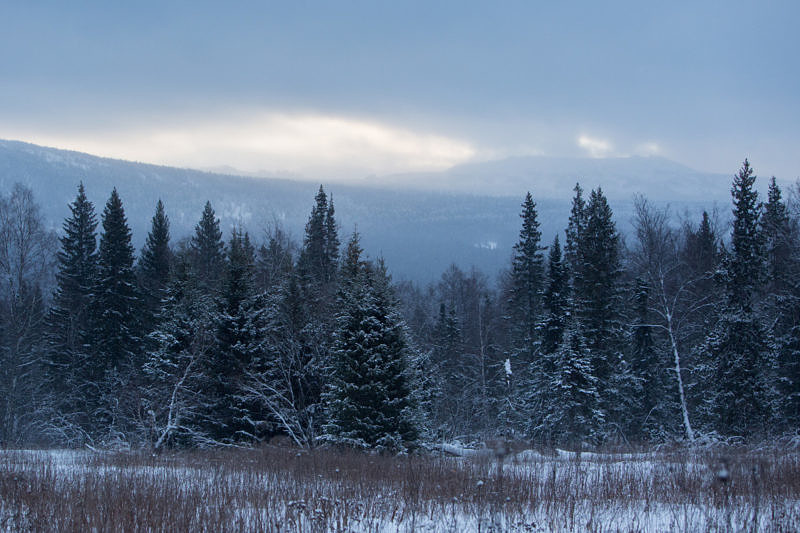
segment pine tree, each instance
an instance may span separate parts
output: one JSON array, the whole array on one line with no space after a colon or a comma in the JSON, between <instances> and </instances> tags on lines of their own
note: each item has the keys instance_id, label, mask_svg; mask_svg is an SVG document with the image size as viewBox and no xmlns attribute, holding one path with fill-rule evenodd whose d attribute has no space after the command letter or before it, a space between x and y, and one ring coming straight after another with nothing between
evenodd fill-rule
<instances>
[{"instance_id":1,"label":"pine tree","mask_svg":"<svg viewBox=\"0 0 800 533\"><path fill-rule=\"evenodd\" d=\"M790 218L786 204L781 200L781 192L774 177L770 181L768 196L760 223L762 238L765 245L766 275L765 293L761 312L765 323L770 324L769 337L775 356L775 370L766 372L766 381L773 399L772 411L778 416L777 427L783 430L796 428L800 417L800 284L797 280L800 272L798 228L796 222Z\"/></svg>"},{"instance_id":2,"label":"pine tree","mask_svg":"<svg viewBox=\"0 0 800 533\"><path fill-rule=\"evenodd\" d=\"M339 243L333 204L329 203L324 189L321 185L315 199L315 203L306 226L304 239L297 266L301 284L312 318L326 322L329 315L328 309L334 303L336 273L338 268Z\"/></svg>"},{"instance_id":3,"label":"pine tree","mask_svg":"<svg viewBox=\"0 0 800 533\"><path fill-rule=\"evenodd\" d=\"M788 289L793 283L793 261L792 254L796 240L796 229L791 222L786 204L782 200L781 190L773 176L770 182L768 193L768 201L764 206L763 215L760 221L761 240L765 247L763 251L766 259L766 274L768 282L767 290L773 293L780 293Z\"/></svg>"},{"instance_id":4,"label":"pine tree","mask_svg":"<svg viewBox=\"0 0 800 533\"><path fill-rule=\"evenodd\" d=\"M221 283L225 264L224 247L219 220L216 216L210 202L206 202L201 218L195 229L195 233L190 242L190 253L192 260L193 268L202 288L213 293L217 291Z\"/></svg>"},{"instance_id":5,"label":"pine tree","mask_svg":"<svg viewBox=\"0 0 800 533\"><path fill-rule=\"evenodd\" d=\"M140 335L140 315L138 311L141 300L138 294L135 274L133 269L134 257L130 231L120 197L114 188L102 214L103 233L101 234L98 258L98 274L95 292L94 330L93 334L94 350L102 360L96 362L105 370L109 370L129 362L137 351Z\"/></svg>"},{"instance_id":6,"label":"pine tree","mask_svg":"<svg viewBox=\"0 0 800 533\"><path fill-rule=\"evenodd\" d=\"M565 262L571 274L576 270L578 263L578 249L581 238L586 225L586 204L583 198L583 190L578 182L574 187L575 195L572 201L571 213L566 231L565 256Z\"/></svg>"},{"instance_id":7,"label":"pine tree","mask_svg":"<svg viewBox=\"0 0 800 533\"><path fill-rule=\"evenodd\" d=\"M661 361L656 345L650 312L651 288L643 278L637 278L634 282L631 306L633 320L628 337L629 354L634 380L634 388L636 399L636 408L629 418L632 422L631 431L648 439L662 439L674 433L669 426L675 426L672 413L678 411L671 399L676 396L672 391L665 373L668 364Z\"/></svg>"},{"instance_id":8,"label":"pine tree","mask_svg":"<svg viewBox=\"0 0 800 533\"><path fill-rule=\"evenodd\" d=\"M546 312L542 335L542 351L546 354L551 354L556 351L557 347L561 344L569 310L568 289L568 272L562 258L561 248L559 242L558 235L556 235L553 243L549 250L547 284L543 299L544 308Z\"/></svg>"},{"instance_id":9,"label":"pine tree","mask_svg":"<svg viewBox=\"0 0 800 533\"><path fill-rule=\"evenodd\" d=\"M463 347L461 328L454 309L441 302L438 317L433 329L431 341L432 347L430 363L433 382L431 386L431 417L437 437L443 437L450 431L459 426L460 413L463 408L462 393L465 386L464 382L461 378Z\"/></svg>"},{"instance_id":10,"label":"pine tree","mask_svg":"<svg viewBox=\"0 0 800 533\"><path fill-rule=\"evenodd\" d=\"M199 291L187 261L177 261L174 279L168 284L165 294L163 310L158 316L155 330L148 335L149 344L153 347L147 352L143 365L142 403L145 425L149 433L148 437L155 449L174 446L205 445L213 441L207 432L208 424L207 417L209 412L208 395L209 378L204 371L207 359L213 348L215 338L213 309L208 296Z\"/></svg>"},{"instance_id":11,"label":"pine tree","mask_svg":"<svg viewBox=\"0 0 800 533\"><path fill-rule=\"evenodd\" d=\"M258 248L255 270L255 279L257 288L262 291L273 290L285 282L293 272L294 266L294 255L296 251L296 246L281 228L277 227L271 231L267 242Z\"/></svg>"},{"instance_id":12,"label":"pine tree","mask_svg":"<svg viewBox=\"0 0 800 533\"><path fill-rule=\"evenodd\" d=\"M556 370L552 375L548 390L550 401L545 404L546 409L543 423L555 444L579 445L598 441L602 432L606 416L601 404L601 400L589 350L584 341L584 336L574 328L575 324L570 320L564 333L564 339L553 356Z\"/></svg>"},{"instance_id":13,"label":"pine tree","mask_svg":"<svg viewBox=\"0 0 800 533\"><path fill-rule=\"evenodd\" d=\"M402 322L396 312L396 303L384 268L367 264L361 258L361 249L356 233L348 244L343 272L344 279L339 298L340 311L333 350L332 378L324 396L329 421L324 427L326 440L355 447L400 450L414 445L418 434L408 383L408 346Z\"/></svg>"},{"instance_id":14,"label":"pine tree","mask_svg":"<svg viewBox=\"0 0 800 533\"><path fill-rule=\"evenodd\" d=\"M612 212L602 191L598 188L592 191L584 212L585 222L575 249L575 259L572 267L574 312L577 334L583 335L586 346L592 358L592 372L597 381L598 392L608 421L615 422L626 417L625 412L630 406L626 403L630 399L629 380L626 362L622 359L623 347L623 329L620 278L622 273L620 255L620 238L613 220Z\"/></svg>"},{"instance_id":15,"label":"pine tree","mask_svg":"<svg viewBox=\"0 0 800 533\"><path fill-rule=\"evenodd\" d=\"M522 205L522 225L518 241L514 247L511 269L511 282L510 299L511 311L517 333L518 351L527 355L527 361L532 363L534 346L537 340L537 326L540 319L544 272L542 250L546 249L540 246L541 235L535 203L528 192Z\"/></svg>"},{"instance_id":16,"label":"pine tree","mask_svg":"<svg viewBox=\"0 0 800 533\"><path fill-rule=\"evenodd\" d=\"M612 212L600 188L591 192L589 203L586 208L586 221L575 251L576 257L574 269L574 299L576 303L575 313L581 324L581 328L586 336L587 346L593 354L594 359L593 363L597 376L601 383L606 383L613 370L614 364L613 359L620 346L622 329L621 324L621 297L619 283L621 274L620 251L620 238L612 218Z\"/></svg>"},{"instance_id":17,"label":"pine tree","mask_svg":"<svg viewBox=\"0 0 800 533\"><path fill-rule=\"evenodd\" d=\"M148 235L138 263L139 276L144 310L143 320L144 330L149 331L153 325L169 282L172 254L169 245L170 236L169 229L169 220L165 212L163 202L159 199L156 206L156 212L152 219L151 229Z\"/></svg>"},{"instance_id":18,"label":"pine tree","mask_svg":"<svg viewBox=\"0 0 800 533\"><path fill-rule=\"evenodd\" d=\"M331 284L335 279L338 267L340 242L338 236L338 231L333 200L332 194L325 215L325 274L324 281Z\"/></svg>"},{"instance_id":19,"label":"pine tree","mask_svg":"<svg viewBox=\"0 0 800 533\"><path fill-rule=\"evenodd\" d=\"M88 386L96 389L97 402L93 415L95 420L93 429L98 435L116 439L121 437L116 432L125 430L131 410L135 409L136 386L141 366L141 303L134 268L134 257L130 231L119 194L114 188L102 214L103 233L100 238L97 280L92 304L91 357L85 376Z\"/></svg>"},{"instance_id":20,"label":"pine tree","mask_svg":"<svg viewBox=\"0 0 800 533\"><path fill-rule=\"evenodd\" d=\"M238 398L245 370L250 366L254 331L250 330L249 316L252 312L253 297L252 278L254 259L248 235L239 228L233 229L227 251L228 256L224 286L219 309L216 315L216 342L206 362L206 374L210 380L210 387L208 391L210 407L209 418L210 423L209 434L219 442L230 442L241 440L249 431L248 424L242 421L248 416Z\"/></svg>"},{"instance_id":21,"label":"pine tree","mask_svg":"<svg viewBox=\"0 0 800 533\"><path fill-rule=\"evenodd\" d=\"M709 362L713 387L706 399L706 412L712 427L726 435L749 436L764 432L764 423L769 417L764 379L768 358L768 349L765 332L754 308L764 278L763 243L759 230L760 210L757 193L753 187L756 175L746 159L743 166L734 178L732 189L734 215L730 252L725 261L724 277L726 300L717 323L700 349Z\"/></svg>"},{"instance_id":22,"label":"pine tree","mask_svg":"<svg viewBox=\"0 0 800 533\"><path fill-rule=\"evenodd\" d=\"M53 375L58 381L65 380L56 387L56 392L62 394L73 387L65 382L80 363L77 358L84 350L89 324L90 305L97 277L97 238L96 233L97 221L92 203L88 201L82 182L75 200L70 206L71 215L63 224L63 235L60 239L62 249L57 253L58 271L56 275L57 287L55 292L48 322L51 362L54 366Z\"/></svg>"}]
</instances>

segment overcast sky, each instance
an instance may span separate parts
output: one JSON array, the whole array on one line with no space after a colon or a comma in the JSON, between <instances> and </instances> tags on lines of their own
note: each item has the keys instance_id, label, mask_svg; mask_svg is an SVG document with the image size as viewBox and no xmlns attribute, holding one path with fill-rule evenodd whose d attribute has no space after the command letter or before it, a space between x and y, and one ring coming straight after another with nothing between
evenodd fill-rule
<instances>
[{"instance_id":1,"label":"overcast sky","mask_svg":"<svg viewBox=\"0 0 800 533\"><path fill-rule=\"evenodd\" d=\"M231 166L242 170L299 173L314 177L351 177L400 171L444 168L462 162L528 154L599 157L659 154L703 171L733 173L748 156L760 175L800 178L800 1L602 2L339 1L335 2L37 2L0 0L0 138L21 140L127 159L199 168Z\"/></svg>"}]
</instances>

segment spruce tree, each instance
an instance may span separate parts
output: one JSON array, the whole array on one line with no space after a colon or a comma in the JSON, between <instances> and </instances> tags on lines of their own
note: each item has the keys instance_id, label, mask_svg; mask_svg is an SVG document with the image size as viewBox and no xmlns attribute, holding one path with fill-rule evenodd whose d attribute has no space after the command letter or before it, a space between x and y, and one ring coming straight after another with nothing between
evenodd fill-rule
<instances>
[{"instance_id":1,"label":"spruce tree","mask_svg":"<svg viewBox=\"0 0 800 533\"><path fill-rule=\"evenodd\" d=\"M781 294L793 285L793 273L794 259L792 255L797 241L796 228L791 222L786 204L782 200L781 190L773 176L770 182L768 193L768 200L764 207L760 223L761 239L763 244L766 263L766 273L768 286L764 288L774 294Z\"/></svg>"},{"instance_id":2,"label":"spruce tree","mask_svg":"<svg viewBox=\"0 0 800 533\"><path fill-rule=\"evenodd\" d=\"M239 228L234 228L228 245L225 280L219 308L215 318L216 326L216 341L210 355L206 360L206 373L210 380L210 387L208 391L210 407L209 418L210 423L209 434L219 442L230 442L241 440L248 429L242 421L247 417L237 397L242 382L245 369L250 366L254 331L249 328L249 315L253 310L251 306L253 297L252 278L254 259L248 235Z\"/></svg>"},{"instance_id":3,"label":"spruce tree","mask_svg":"<svg viewBox=\"0 0 800 533\"><path fill-rule=\"evenodd\" d=\"M670 387L666 370L668 363L661 360L656 345L652 323L650 299L651 288L643 278L637 278L634 282L630 304L632 321L628 337L628 353L634 380L633 389L636 397L635 408L630 417L632 435L649 439L662 439L673 433L670 426L674 426L672 414L678 410L670 399L675 397Z\"/></svg>"},{"instance_id":4,"label":"spruce tree","mask_svg":"<svg viewBox=\"0 0 800 533\"><path fill-rule=\"evenodd\" d=\"M197 287L190 265L185 260L179 260L175 266L175 274L165 290L164 305L161 312L157 317L157 324L148 337L150 348L146 354L143 364L142 403L145 425L150 441L155 449L178 446L205 445L213 441L208 433L209 393L210 378L205 371L207 367L206 361L214 347L215 329L213 308L208 299Z\"/></svg>"},{"instance_id":5,"label":"spruce tree","mask_svg":"<svg viewBox=\"0 0 800 533\"><path fill-rule=\"evenodd\" d=\"M542 335L542 351L546 354L552 354L561 343L569 311L568 286L568 272L563 260L558 235L556 235L552 245L549 250L547 274L547 284L543 299L544 309L546 313Z\"/></svg>"},{"instance_id":6,"label":"spruce tree","mask_svg":"<svg viewBox=\"0 0 800 533\"><path fill-rule=\"evenodd\" d=\"M566 231L565 255L565 262L570 272L570 276L576 270L578 263L578 248L586 223L586 204L583 198L583 190L578 182L574 188L575 195L572 201L571 211L568 224Z\"/></svg>"},{"instance_id":7,"label":"spruce tree","mask_svg":"<svg viewBox=\"0 0 800 533\"><path fill-rule=\"evenodd\" d=\"M768 347L764 328L754 309L764 278L764 261L762 236L759 230L760 206L757 193L753 187L756 177L746 159L742 167L734 178L731 192L733 200L733 225L730 251L724 266L724 283L726 299L718 321L700 350L708 359L713 386L706 398L706 409L711 427L726 435L749 436L764 432L764 423L769 417L767 393L764 380L768 359Z\"/></svg>"},{"instance_id":8,"label":"spruce tree","mask_svg":"<svg viewBox=\"0 0 800 533\"><path fill-rule=\"evenodd\" d=\"M325 215L325 282L329 283L334 282L338 267L340 242L338 236L338 231L332 194Z\"/></svg>"},{"instance_id":9,"label":"spruce tree","mask_svg":"<svg viewBox=\"0 0 800 533\"><path fill-rule=\"evenodd\" d=\"M195 229L195 233L190 242L190 251L193 267L201 288L209 292L214 293L218 290L221 283L225 265L224 246L219 220L216 216L210 202L206 202L201 218Z\"/></svg>"},{"instance_id":10,"label":"spruce tree","mask_svg":"<svg viewBox=\"0 0 800 533\"><path fill-rule=\"evenodd\" d=\"M63 223L63 234L60 239L61 248L57 255L58 269L56 276L57 285L48 319L48 335L50 372L53 382L53 391L60 411L66 416L79 410L83 394L78 392L84 381L81 376L86 364L86 343L89 336L91 304L97 277L97 238L96 234L97 220L92 203L88 201L83 184L80 183L75 201L69 206L71 214Z\"/></svg>"},{"instance_id":11,"label":"spruce tree","mask_svg":"<svg viewBox=\"0 0 800 533\"><path fill-rule=\"evenodd\" d=\"M361 258L361 248L356 233L348 244L343 271L343 282L338 303L340 309L332 355L331 380L324 396L328 421L324 427L326 440L355 447L401 450L414 445L418 435L408 383L409 373L407 366L409 349L403 325L396 311L396 303L384 268L365 263Z\"/></svg>"},{"instance_id":12,"label":"spruce tree","mask_svg":"<svg viewBox=\"0 0 800 533\"><path fill-rule=\"evenodd\" d=\"M545 405L544 426L554 444L579 446L584 443L596 443L600 440L606 416L601 404L598 379L595 375L590 352L584 341L584 336L575 329L575 322L569 321L565 330L563 341L558 347L553 357L555 370L548 384L549 401Z\"/></svg>"},{"instance_id":13,"label":"spruce tree","mask_svg":"<svg viewBox=\"0 0 800 533\"><path fill-rule=\"evenodd\" d=\"M163 202L159 199L156 206L156 210L151 222L151 229L148 235L138 263L139 276L142 296L144 305L144 314L143 319L145 331L149 331L153 325L169 282L172 254L169 245L170 236L169 229L169 220L165 212Z\"/></svg>"},{"instance_id":14,"label":"spruce tree","mask_svg":"<svg viewBox=\"0 0 800 533\"><path fill-rule=\"evenodd\" d=\"M534 346L537 340L537 326L540 319L544 272L542 251L546 249L540 246L541 234L537 217L536 204L528 192L522 205L522 224L518 242L514 245L511 270L510 304L519 352L525 354L528 362L532 362Z\"/></svg>"},{"instance_id":15,"label":"spruce tree","mask_svg":"<svg viewBox=\"0 0 800 533\"><path fill-rule=\"evenodd\" d=\"M729 306L747 312L752 311L754 302L764 278L764 245L760 228L761 207L758 198L758 192L753 188L756 177L746 158L743 166L734 178L731 192L733 199L733 225L731 239L731 256L726 265L725 287Z\"/></svg>"},{"instance_id":16,"label":"spruce tree","mask_svg":"<svg viewBox=\"0 0 800 533\"><path fill-rule=\"evenodd\" d=\"M137 352L140 339L140 306L141 300L138 293L135 274L133 269L134 255L131 239L131 232L128 226L121 200L114 188L102 214L103 233L101 233L98 260L98 274L94 302L95 308L94 317L93 348L99 359L97 363L99 367L107 371L130 362Z\"/></svg>"},{"instance_id":17,"label":"spruce tree","mask_svg":"<svg viewBox=\"0 0 800 533\"><path fill-rule=\"evenodd\" d=\"M613 219L612 212L602 191L600 188L592 191L584 212L585 224L579 234L572 273L573 279L573 311L576 321L576 333L584 336L585 344L591 355L592 370L597 382L598 392L608 421L615 422L627 416L625 412L629 409L630 383L626 362L622 359L623 347L623 329L620 279L622 272L620 254L620 237Z\"/></svg>"},{"instance_id":18,"label":"spruce tree","mask_svg":"<svg viewBox=\"0 0 800 533\"><path fill-rule=\"evenodd\" d=\"M586 336L587 344L594 357L594 365L599 381L604 382L610 377L614 367L613 358L620 348L622 330L621 319L621 295L619 283L621 274L620 245L620 238L612 217L612 212L600 188L592 191L586 210L586 221L575 251L576 256L574 270L574 299L576 303L575 313L581 324L581 328Z\"/></svg>"}]
</instances>

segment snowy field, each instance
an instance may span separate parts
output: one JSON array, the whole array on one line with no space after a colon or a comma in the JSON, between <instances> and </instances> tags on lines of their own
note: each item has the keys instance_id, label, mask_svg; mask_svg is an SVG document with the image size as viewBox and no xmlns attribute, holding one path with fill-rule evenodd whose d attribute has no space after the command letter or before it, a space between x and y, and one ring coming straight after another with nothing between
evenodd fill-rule
<instances>
[{"instance_id":1,"label":"snowy field","mask_svg":"<svg viewBox=\"0 0 800 533\"><path fill-rule=\"evenodd\" d=\"M109 453L66 451L0 451L0 531L294 531L298 532L515 531L800 531L800 460L794 452L766 451L682 451L609 455L556 451L546 455L524 450L500 462L486 453L450 447L446 451L462 456L389 457L331 450L304 451L278 448L193 452L155 456L142 453Z\"/></svg>"}]
</instances>

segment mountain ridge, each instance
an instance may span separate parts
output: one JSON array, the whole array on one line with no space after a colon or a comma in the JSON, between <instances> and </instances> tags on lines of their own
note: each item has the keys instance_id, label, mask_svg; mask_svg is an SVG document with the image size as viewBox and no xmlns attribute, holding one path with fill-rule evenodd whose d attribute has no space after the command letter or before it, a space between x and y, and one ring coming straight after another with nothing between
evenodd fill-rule
<instances>
[{"instance_id":1,"label":"mountain ridge","mask_svg":"<svg viewBox=\"0 0 800 533\"><path fill-rule=\"evenodd\" d=\"M81 181L99 215L113 186L122 198L137 249L143 244L157 200L163 199L171 222L173 243L191 234L207 199L212 202L227 237L230 228L237 224L244 226L258 240L267 228L279 223L296 240L301 240L319 182L231 175L95 156L81 152L44 147L20 141L0 140L0 189L7 191L17 181L32 189L53 229L59 229ZM374 182L370 184L325 184L325 190L333 196L343 241L357 226L365 250L372 256L383 256L396 278L427 282L436 279L452 262L465 269L475 266L492 277L507 265L519 231L520 204L528 188L520 186L517 194L504 196L391 187ZM538 206L544 245L566 226L573 180L560 197L551 198L530 187ZM623 198L609 195L618 226L624 231L629 224L631 213L630 194ZM706 198L704 202L681 201L680 205L691 211L712 207ZM727 195L727 183L720 195ZM584 188L588 191L592 185L587 181Z\"/></svg>"}]
</instances>

